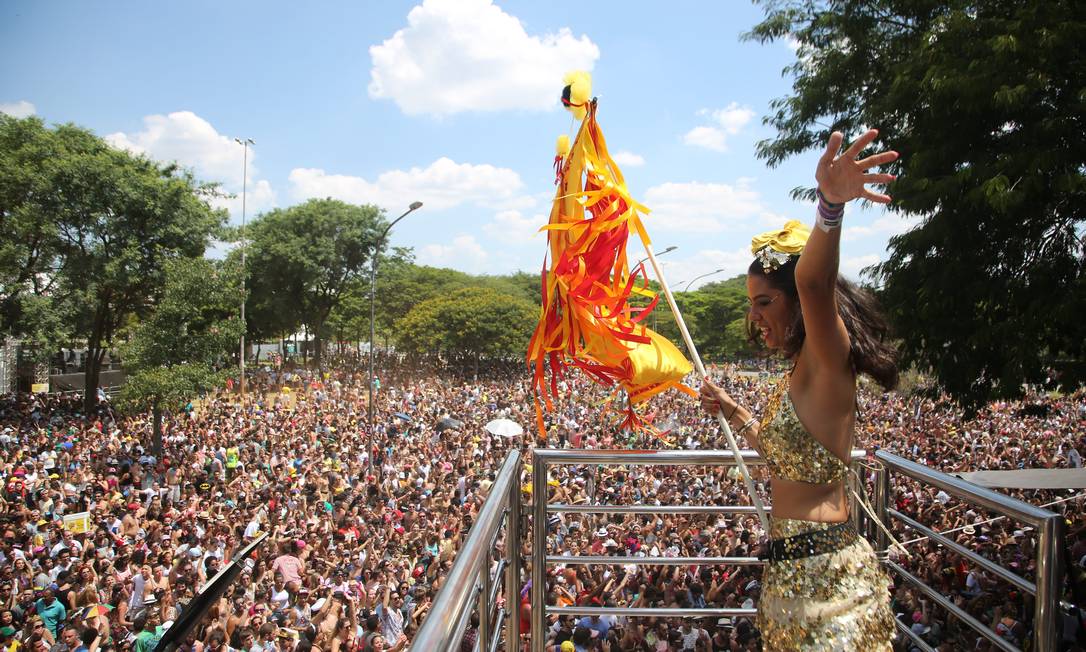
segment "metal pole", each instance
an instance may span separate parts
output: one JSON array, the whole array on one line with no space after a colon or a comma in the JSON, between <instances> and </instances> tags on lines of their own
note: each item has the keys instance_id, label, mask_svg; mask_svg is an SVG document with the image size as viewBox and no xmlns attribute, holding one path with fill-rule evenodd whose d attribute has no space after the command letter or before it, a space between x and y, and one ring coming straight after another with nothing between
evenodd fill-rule
<instances>
[{"instance_id":1,"label":"metal pole","mask_svg":"<svg viewBox=\"0 0 1086 652\"><path fill-rule=\"evenodd\" d=\"M246 395L245 348L246 319L245 313L246 293L246 284L245 280L246 268L245 258L246 254L246 244L245 235L246 221L247 179L247 150L249 144L255 144L251 138L247 138L243 141L235 137L235 141L243 145L243 191L242 195L243 201L241 237L241 299L240 316L242 327L239 352L240 378L239 386L241 399L244 405Z\"/></svg>"},{"instance_id":2,"label":"metal pole","mask_svg":"<svg viewBox=\"0 0 1086 652\"><path fill-rule=\"evenodd\" d=\"M673 245L668 247L661 251L655 254L658 257L662 256L673 251L679 247ZM647 256L641 259L632 267L635 269L643 263L650 258Z\"/></svg>"},{"instance_id":3,"label":"metal pole","mask_svg":"<svg viewBox=\"0 0 1086 652\"><path fill-rule=\"evenodd\" d=\"M488 650L491 642L491 611L490 607L491 579L490 572L491 552L488 548L483 564L479 570L480 574L481 588L477 602L477 611L479 618L477 645L479 650Z\"/></svg>"},{"instance_id":4,"label":"metal pole","mask_svg":"<svg viewBox=\"0 0 1086 652\"><path fill-rule=\"evenodd\" d=\"M1062 516L1054 515L1044 521L1040 528L1036 557L1037 561L1037 578L1034 629L1035 627L1035 649L1041 652L1055 651L1059 649L1061 620L1059 611L1062 573L1061 552L1064 525Z\"/></svg>"},{"instance_id":5,"label":"metal pole","mask_svg":"<svg viewBox=\"0 0 1086 652\"><path fill-rule=\"evenodd\" d=\"M683 292L684 296L689 290L693 283L703 278L725 271L722 267L722 269L718 269L712 272L709 272L696 277L686 284Z\"/></svg>"},{"instance_id":6,"label":"metal pole","mask_svg":"<svg viewBox=\"0 0 1086 652\"><path fill-rule=\"evenodd\" d=\"M657 257L664 255L677 249L677 246L672 245L666 248L662 251L656 254ZM657 311L653 309L653 325L652 327L653 331L657 331ZM638 267L646 260L648 260L648 255L638 261L634 268Z\"/></svg>"},{"instance_id":7,"label":"metal pole","mask_svg":"<svg viewBox=\"0 0 1086 652\"><path fill-rule=\"evenodd\" d=\"M376 261L379 242L375 246L371 259L370 298L370 323L368 369L368 419L367 458L368 470L367 475L372 475L374 451L373 446L375 439L374 373L374 351L375 329L375 291Z\"/></svg>"},{"instance_id":8,"label":"metal pole","mask_svg":"<svg viewBox=\"0 0 1086 652\"><path fill-rule=\"evenodd\" d=\"M505 649L510 652L518 652L520 635L520 571L521 565L520 552L521 494L519 467L515 474L508 499L509 507L506 516L506 556L507 562L505 584L505 593L506 609L509 621L506 627L506 640Z\"/></svg>"},{"instance_id":9,"label":"metal pole","mask_svg":"<svg viewBox=\"0 0 1086 652\"><path fill-rule=\"evenodd\" d=\"M546 609L546 562L547 498L547 466L545 458L538 450L533 450L533 490L532 494L533 516L532 578L530 607L531 619L531 652L544 652L545 643Z\"/></svg>"},{"instance_id":10,"label":"metal pole","mask_svg":"<svg viewBox=\"0 0 1086 652\"><path fill-rule=\"evenodd\" d=\"M884 464L877 467L874 491L874 512L884 527L889 527L890 523L887 512L889 502L890 482L889 468ZM884 529L876 526L875 530L876 546L877 550L881 551L887 548L889 541Z\"/></svg>"},{"instance_id":11,"label":"metal pole","mask_svg":"<svg viewBox=\"0 0 1086 652\"><path fill-rule=\"evenodd\" d=\"M369 400L368 411L369 431L368 446L369 450L367 459L368 463L368 474L372 474L374 453L373 446L375 435L374 373L375 339L375 286L377 259L384 240L394 225L408 215L422 206L421 202L415 201L410 204L408 210L387 225L381 234L375 241L371 254L370 303L370 331L368 377L369 388L368 392Z\"/></svg>"}]
</instances>

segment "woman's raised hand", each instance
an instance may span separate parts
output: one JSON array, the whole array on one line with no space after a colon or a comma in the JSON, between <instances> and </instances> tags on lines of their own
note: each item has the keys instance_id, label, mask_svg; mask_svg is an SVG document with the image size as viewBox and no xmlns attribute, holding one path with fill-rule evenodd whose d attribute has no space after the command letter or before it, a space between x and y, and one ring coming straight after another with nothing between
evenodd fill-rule
<instances>
[{"instance_id":1,"label":"woman's raised hand","mask_svg":"<svg viewBox=\"0 0 1086 652\"><path fill-rule=\"evenodd\" d=\"M891 200L889 195L872 191L867 188L867 184L886 184L897 178L893 174L869 173L870 168L895 161L899 155L896 151L885 151L857 160L858 155L879 135L877 129L870 129L849 146L846 150L838 155L844 138L842 132L836 131L831 134L825 151L819 161L815 174L818 187L826 201L836 204L844 203L860 197L876 203L888 204Z\"/></svg>"}]
</instances>

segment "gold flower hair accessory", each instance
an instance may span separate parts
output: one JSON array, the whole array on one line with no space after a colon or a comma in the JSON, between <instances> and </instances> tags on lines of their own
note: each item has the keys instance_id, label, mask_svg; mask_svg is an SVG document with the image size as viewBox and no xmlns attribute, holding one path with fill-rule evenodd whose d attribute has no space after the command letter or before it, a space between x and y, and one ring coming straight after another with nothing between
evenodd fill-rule
<instances>
[{"instance_id":1,"label":"gold flower hair accessory","mask_svg":"<svg viewBox=\"0 0 1086 652\"><path fill-rule=\"evenodd\" d=\"M811 232L808 226L796 220L790 220L780 229L759 234L752 239L751 250L755 257L762 264L764 273L769 273L778 269L792 256L801 254Z\"/></svg>"}]
</instances>

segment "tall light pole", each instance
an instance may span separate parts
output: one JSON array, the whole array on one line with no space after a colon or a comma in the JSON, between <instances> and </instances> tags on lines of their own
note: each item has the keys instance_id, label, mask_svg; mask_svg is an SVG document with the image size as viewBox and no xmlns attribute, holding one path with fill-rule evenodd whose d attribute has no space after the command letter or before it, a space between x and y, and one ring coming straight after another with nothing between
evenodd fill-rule
<instances>
[{"instance_id":1,"label":"tall light pole","mask_svg":"<svg viewBox=\"0 0 1086 652\"><path fill-rule=\"evenodd\" d=\"M684 294L689 291L690 288L693 283L703 278L720 273L726 271L722 268L711 272L706 273L696 277L686 284L685 288L683 291Z\"/></svg>"},{"instance_id":2,"label":"tall light pole","mask_svg":"<svg viewBox=\"0 0 1086 652\"><path fill-rule=\"evenodd\" d=\"M673 251L677 249L677 246L670 246L659 252L655 254L658 257ZM640 265L646 260L648 260L648 255L638 261L634 268Z\"/></svg>"},{"instance_id":3,"label":"tall light pole","mask_svg":"<svg viewBox=\"0 0 1086 652\"><path fill-rule=\"evenodd\" d=\"M372 472L373 458L372 444L375 432L375 414L374 391L375 378L374 373L375 345L375 285L377 262L378 255L384 240L394 225L411 213L422 207L422 202L414 201L409 206L408 210L388 224L374 243L371 255L370 321L369 365L368 381L369 387L368 413L370 449L367 456L369 468Z\"/></svg>"},{"instance_id":4,"label":"tall light pole","mask_svg":"<svg viewBox=\"0 0 1086 652\"><path fill-rule=\"evenodd\" d=\"M245 344L246 322L245 312L246 292L246 285L245 281L246 267L245 261L246 249L245 231L246 223L247 165L247 153L249 145L255 145L255 141L250 138L242 139L235 137L235 142L243 146L243 203L241 233L241 304L240 315L242 327L239 356L240 368L240 392L243 405L244 404L246 393L245 360L246 349Z\"/></svg>"},{"instance_id":5,"label":"tall light pole","mask_svg":"<svg viewBox=\"0 0 1086 652\"><path fill-rule=\"evenodd\" d=\"M654 254L658 257L671 252L677 249L678 247L673 245L666 248L660 252ZM656 331L657 329L657 311L653 309L653 330ZM650 257L646 256L638 261L634 268L639 266Z\"/></svg>"}]
</instances>

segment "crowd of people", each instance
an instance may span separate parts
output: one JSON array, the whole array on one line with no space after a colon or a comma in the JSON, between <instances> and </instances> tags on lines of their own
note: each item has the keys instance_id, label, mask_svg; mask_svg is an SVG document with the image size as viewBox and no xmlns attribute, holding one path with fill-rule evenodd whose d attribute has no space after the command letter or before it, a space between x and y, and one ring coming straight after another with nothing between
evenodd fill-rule
<instances>
[{"instance_id":1,"label":"crowd of people","mask_svg":"<svg viewBox=\"0 0 1086 652\"><path fill-rule=\"evenodd\" d=\"M81 396L11 395L0 398L0 474L4 482L0 516L0 642L7 651L61 652L150 651L208 579L256 537L269 535L263 549L181 646L184 652L327 652L405 649L430 608L507 452L517 446L530 458L535 418L528 374L521 363L389 356L380 357L374 433L370 434L365 366L344 359L320 371L295 365L255 367L244 402L233 385L166 415L161 453L153 446L151 414L123 414L107 403L83 414ZM1086 440L1086 392L993 404L969 418L949 400L863 391L856 445L872 450L878 446L945 471L1079 467ZM545 525L551 553L645 556L755 556L766 539L752 513L714 515L556 515ZM548 567L548 604L748 608L757 603L761 572L758 566L652 566L615 564ZM602 389L571 377L561 383L562 400L547 418L547 446L593 448L718 448L716 423L679 393L657 396L642 411L656 431L624 432ZM559 466L548 480L548 500L567 503L752 504L733 468L627 467ZM554 650L757 650L761 643L752 619L561 617L548 620L548 647ZM893 553L895 559L1008 640L1022 646L1033 628L1031 598L899 526L894 532L911 554ZM891 496L897 509L1034 580L1036 532L897 478ZM892 596L896 616L937 650L987 649L985 641L899 580ZM1062 585L1068 605L1084 604L1075 587L1086 563L1086 525L1082 492L1025 491L1015 494L1067 517L1069 574ZM716 369L723 385L757 410L766 402L774 378ZM1072 606L1062 612L1061 632L1068 650L1084 649L1083 611ZM501 416L526 426L520 438L492 436L483 425ZM520 619L528 631L530 562L522 569ZM495 561L506 545L522 545L522 558L530 559L529 535L517 544L498 538ZM526 468L524 500L533 498ZM472 627L464 639L468 650L477 631ZM763 489L767 479L755 468L755 479ZM534 526L526 509L524 533Z\"/></svg>"}]
</instances>

